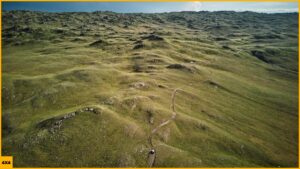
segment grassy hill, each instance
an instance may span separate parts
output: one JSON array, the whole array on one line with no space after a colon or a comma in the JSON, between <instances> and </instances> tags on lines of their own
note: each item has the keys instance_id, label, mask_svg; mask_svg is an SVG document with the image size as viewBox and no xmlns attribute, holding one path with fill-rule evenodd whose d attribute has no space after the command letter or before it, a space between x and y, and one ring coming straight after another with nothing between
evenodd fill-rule
<instances>
[{"instance_id":1,"label":"grassy hill","mask_svg":"<svg viewBox=\"0 0 300 169\"><path fill-rule=\"evenodd\" d=\"M154 14L122 14L110 12L77 13L55 13L20 11L3 12L2 17L2 155L13 155L15 167L149 167L150 149L156 150L153 167L296 167L298 162L298 14L267 14L248 12L178 12ZM152 135L152 146L148 139L152 131L171 117L174 112L171 107L172 103L172 95L175 89L179 89L175 97L176 117Z\"/></svg>"}]
</instances>

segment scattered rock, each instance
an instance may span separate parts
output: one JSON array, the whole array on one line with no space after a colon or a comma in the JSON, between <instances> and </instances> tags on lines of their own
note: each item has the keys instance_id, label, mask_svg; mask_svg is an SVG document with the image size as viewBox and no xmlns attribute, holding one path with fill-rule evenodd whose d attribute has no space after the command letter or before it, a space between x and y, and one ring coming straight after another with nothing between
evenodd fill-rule
<instances>
[{"instance_id":1,"label":"scattered rock","mask_svg":"<svg viewBox=\"0 0 300 169\"><path fill-rule=\"evenodd\" d=\"M80 38L76 38L71 41L73 42L85 42L87 40Z\"/></svg>"},{"instance_id":2,"label":"scattered rock","mask_svg":"<svg viewBox=\"0 0 300 169\"><path fill-rule=\"evenodd\" d=\"M147 88L148 86L143 82L138 82L131 84L130 87L133 87L137 89Z\"/></svg>"},{"instance_id":3,"label":"scattered rock","mask_svg":"<svg viewBox=\"0 0 300 169\"><path fill-rule=\"evenodd\" d=\"M91 107L87 107L79 110L81 112L90 112L96 114L101 114L102 110L100 108L96 107L96 108Z\"/></svg>"},{"instance_id":4,"label":"scattered rock","mask_svg":"<svg viewBox=\"0 0 300 169\"><path fill-rule=\"evenodd\" d=\"M253 50L252 49L251 54L260 60L266 63L272 63L272 61L267 58L266 59L266 54L264 52L255 50Z\"/></svg>"},{"instance_id":5,"label":"scattered rock","mask_svg":"<svg viewBox=\"0 0 300 169\"><path fill-rule=\"evenodd\" d=\"M168 88L166 86L159 84L158 83L158 87L161 88Z\"/></svg>"},{"instance_id":6,"label":"scattered rock","mask_svg":"<svg viewBox=\"0 0 300 169\"><path fill-rule=\"evenodd\" d=\"M89 46L94 47L102 47L108 44L108 43L100 39L100 40L94 42L89 45Z\"/></svg>"},{"instance_id":7,"label":"scattered rock","mask_svg":"<svg viewBox=\"0 0 300 169\"><path fill-rule=\"evenodd\" d=\"M64 115L63 119L68 119L73 117L77 114L74 112L70 113L69 113L65 115Z\"/></svg>"},{"instance_id":8,"label":"scattered rock","mask_svg":"<svg viewBox=\"0 0 300 169\"><path fill-rule=\"evenodd\" d=\"M226 45L223 45L222 48L227 50L231 50L234 51L232 48Z\"/></svg>"},{"instance_id":9,"label":"scattered rock","mask_svg":"<svg viewBox=\"0 0 300 169\"><path fill-rule=\"evenodd\" d=\"M146 46L142 43L138 44L136 44L133 48L134 50L142 48L144 48Z\"/></svg>"},{"instance_id":10,"label":"scattered rock","mask_svg":"<svg viewBox=\"0 0 300 169\"><path fill-rule=\"evenodd\" d=\"M224 87L219 84L215 82L210 80L207 80L204 82L215 88L216 89L221 88L219 89L224 89Z\"/></svg>"},{"instance_id":11,"label":"scattered rock","mask_svg":"<svg viewBox=\"0 0 300 169\"><path fill-rule=\"evenodd\" d=\"M103 111L99 108L86 107L78 110L74 112L69 113L62 116L55 117L42 121L37 124L37 127L41 129L48 129L49 132L53 134L54 133L59 130L60 130L61 126L62 126L64 121L68 119L70 119L76 116L77 114L85 112L90 112L95 114L99 114Z\"/></svg>"},{"instance_id":12,"label":"scattered rock","mask_svg":"<svg viewBox=\"0 0 300 169\"><path fill-rule=\"evenodd\" d=\"M165 40L163 38L157 35L152 34L144 37L142 37L142 39L146 39L152 41L160 41Z\"/></svg>"},{"instance_id":13,"label":"scattered rock","mask_svg":"<svg viewBox=\"0 0 300 169\"><path fill-rule=\"evenodd\" d=\"M63 29L54 29L53 32L59 34L65 33L65 30Z\"/></svg>"},{"instance_id":14,"label":"scattered rock","mask_svg":"<svg viewBox=\"0 0 300 169\"><path fill-rule=\"evenodd\" d=\"M52 133L53 133L57 130L59 130L62 125L63 121L64 120L57 120L59 121L55 121L55 122L51 127L49 131Z\"/></svg>"},{"instance_id":15,"label":"scattered rock","mask_svg":"<svg viewBox=\"0 0 300 169\"><path fill-rule=\"evenodd\" d=\"M213 86L218 86L220 85L215 82L210 80L208 80L205 82Z\"/></svg>"},{"instance_id":16,"label":"scattered rock","mask_svg":"<svg viewBox=\"0 0 300 169\"><path fill-rule=\"evenodd\" d=\"M136 41L132 44L136 44L135 45L133 48L134 50L142 48L146 47L145 46L142 40L137 40L139 41Z\"/></svg>"},{"instance_id":17,"label":"scattered rock","mask_svg":"<svg viewBox=\"0 0 300 169\"><path fill-rule=\"evenodd\" d=\"M210 80L206 80L206 81L203 82L206 83L212 87L216 90L224 90L228 92L232 92L220 84L216 82Z\"/></svg>"},{"instance_id":18,"label":"scattered rock","mask_svg":"<svg viewBox=\"0 0 300 169\"><path fill-rule=\"evenodd\" d=\"M135 44L140 44L144 42L142 40L138 40L133 43Z\"/></svg>"},{"instance_id":19,"label":"scattered rock","mask_svg":"<svg viewBox=\"0 0 300 169\"><path fill-rule=\"evenodd\" d=\"M190 68L186 66L179 64L172 64L166 67L169 69L175 69L187 71L193 73L193 70Z\"/></svg>"},{"instance_id":20,"label":"scattered rock","mask_svg":"<svg viewBox=\"0 0 300 169\"><path fill-rule=\"evenodd\" d=\"M216 37L215 40L218 41L225 41L229 39L222 37L221 37Z\"/></svg>"}]
</instances>

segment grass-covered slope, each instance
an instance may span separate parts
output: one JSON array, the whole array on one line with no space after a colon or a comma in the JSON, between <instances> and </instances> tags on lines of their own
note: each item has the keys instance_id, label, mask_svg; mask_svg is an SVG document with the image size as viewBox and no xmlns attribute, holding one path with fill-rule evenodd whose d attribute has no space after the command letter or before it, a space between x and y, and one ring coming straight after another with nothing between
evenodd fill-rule
<instances>
[{"instance_id":1,"label":"grass-covered slope","mask_svg":"<svg viewBox=\"0 0 300 169\"><path fill-rule=\"evenodd\" d=\"M149 153L151 146L148 139L152 130L171 117L174 112L171 108L172 94L175 89L179 88L175 99L176 117L168 124L160 128L153 136L152 141L156 156L153 167L296 167L298 163L298 40L298 14L261 14L249 12L191 12L148 14L121 14L106 12L82 13L51 13L20 11L3 12L2 19L2 122L2 155L14 155L14 167L147 167L149 163Z\"/></svg>"}]
</instances>

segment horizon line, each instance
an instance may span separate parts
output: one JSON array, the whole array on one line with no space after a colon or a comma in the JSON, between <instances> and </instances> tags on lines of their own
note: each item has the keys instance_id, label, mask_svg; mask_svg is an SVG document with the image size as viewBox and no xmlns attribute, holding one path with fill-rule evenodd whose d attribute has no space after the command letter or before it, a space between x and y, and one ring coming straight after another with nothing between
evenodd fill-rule
<instances>
[{"instance_id":1,"label":"horizon line","mask_svg":"<svg viewBox=\"0 0 300 169\"><path fill-rule=\"evenodd\" d=\"M295 13L299 13L299 11L291 11L273 12L254 11L248 10L204 10L194 11L190 10L173 11L155 12L121 12L105 10L86 11L47 11L39 10L21 9L2 9L2 12L20 11L25 12L32 12L57 13L90 13L101 12L105 13L105 12L109 13L126 14L154 14L169 13L173 13L188 12L192 13L209 12L231 12L240 13L247 12L254 13L273 14L284 14Z\"/></svg>"}]
</instances>

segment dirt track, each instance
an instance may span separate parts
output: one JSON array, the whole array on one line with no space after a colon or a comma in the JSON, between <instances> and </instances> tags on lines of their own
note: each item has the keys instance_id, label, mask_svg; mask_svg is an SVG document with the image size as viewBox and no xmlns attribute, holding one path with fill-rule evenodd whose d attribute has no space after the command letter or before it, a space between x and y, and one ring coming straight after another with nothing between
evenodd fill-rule
<instances>
[{"instance_id":1,"label":"dirt track","mask_svg":"<svg viewBox=\"0 0 300 169\"><path fill-rule=\"evenodd\" d=\"M161 128L165 126L171 122L171 121L175 119L177 114L175 110L175 98L177 91L181 90L179 89L175 89L173 92L172 97L172 101L171 108L173 112L171 117L168 119L162 122L156 127L151 131L149 138L149 143L151 147L151 149L149 153L148 154L148 166L152 168L155 162L156 154L156 150L154 144L153 146L152 138L155 133Z\"/></svg>"}]
</instances>

